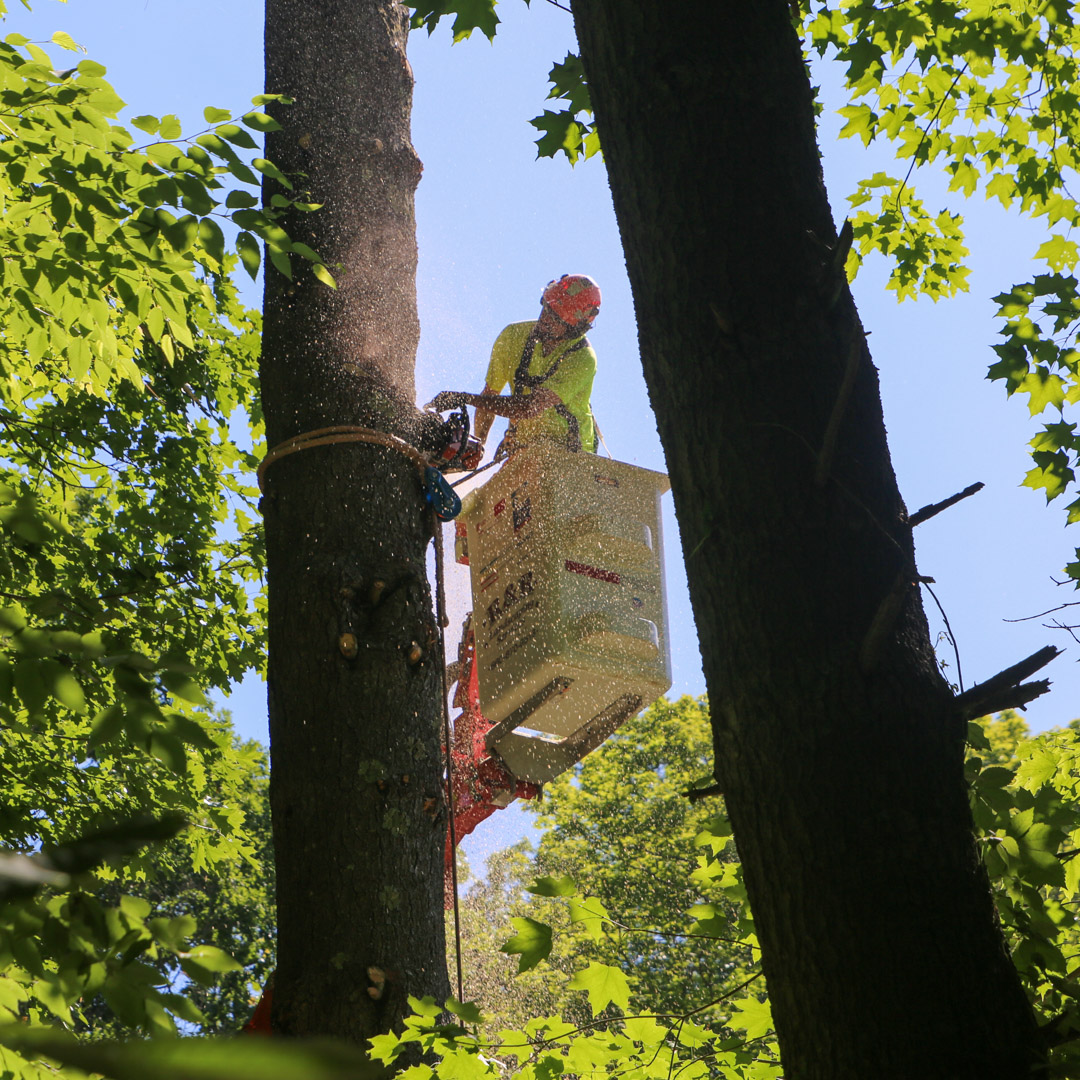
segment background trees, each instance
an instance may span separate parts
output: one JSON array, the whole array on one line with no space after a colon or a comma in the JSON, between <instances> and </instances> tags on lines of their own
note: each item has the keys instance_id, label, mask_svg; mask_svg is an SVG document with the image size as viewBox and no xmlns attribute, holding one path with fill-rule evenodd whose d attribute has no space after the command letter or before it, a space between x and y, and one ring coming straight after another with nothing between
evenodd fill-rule
<instances>
[{"instance_id":1,"label":"background trees","mask_svg":"<svg viewBox=\"0 0 1080 1080\"><path fill-rule=\"evenodd\" d=\"M546 786L542 802L528 805L543 832L535 852L527 841L489 858L484 879L471 885L464 903L466 995L496 1014L489 1027L524 1026L531 1017L558 1012L568 1019L586 1020L589 1011L584 997L565 988L575 971L589 960L619 966L633 977L629 1011L675 1014L709 999L717 982L734 982L757 967L752 948L738 942L739 917L717 884L695 879L699 852L693 841L708 828L717 808L705 801L689 802L685 793L707 776L711 763L711 737L705 700L686 697L673 703L661 701L627 723L605 745L605 753L589 755L573 772ZM531 895L526 890L538 877L571 877L588 895L592 910L611 912L610 934L567 933L571 924L559 900ZM516 974L517 958L500 953L512 918L523 916L549 922L560 928L546 969ZM726 1019L724 1010L712 1010L697 1021Z\"/></svg>"},{"instance_id":2,"label":"background trees","mask_svg":"<svg viewBox=\"0 0 1080 1080\"><path fill-rule=\"evenodd\" d=\"M202 1020L191 999L175 993L169 975L200 981L238 965L219 948L191 943L199 927L189 910L155 918L141 893L165 890L183 872L214 876L254 857L242 810L255 756L209 713L201 687L224 687L259 658L261 607L251 588L262 567L259 540L223 527L231 519L243 531L252 455L238 446L229 425L233 410L245 406L257 425L253 367L259 319L238 302L218 216L265 234L278 210L251 209L257 200L229 183L254 184L256 174L237 156L265 120L257 108L236 124L223 109L206 110L207 131L185 143L175 117L137 116L146 146L113 121L122 103L90 59L60 73L42 49L16 34L0 47L2 196L4 200L0 422L4 431L0 496L0 635L0 769L4 778L3 861L0 876L5 1066L16 1075L38 1073L12 1050L25 1023L84 1025L82 1007L98 1000L129 1030L162 1034ZM155 857L141 848L175 836L188 823L171 848ZM238 244L250 254L255 238L244 230Z\"/></svg>"}]
</instances>

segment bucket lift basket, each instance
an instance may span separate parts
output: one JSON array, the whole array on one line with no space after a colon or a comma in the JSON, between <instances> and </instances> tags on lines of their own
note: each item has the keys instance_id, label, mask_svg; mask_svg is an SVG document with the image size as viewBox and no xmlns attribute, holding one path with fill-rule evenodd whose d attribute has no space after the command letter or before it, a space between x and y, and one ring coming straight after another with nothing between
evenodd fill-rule
<instances>
[{"instance_id":1,"label":"bucket lift basket","mask_svg":"<svg viewBox=\"0 0 1080 1080\"><path fill-rule=\"evenodd\" d=\"M520 780L541 784L573 766L627 720L668 690L671 684L664 584L660 499L669 486L666 475L542 442L516 453L488 483L466 496L457 525L456 557L470 566L479 709L488 724L483 743Z\"/></svg>"}]
</instances>

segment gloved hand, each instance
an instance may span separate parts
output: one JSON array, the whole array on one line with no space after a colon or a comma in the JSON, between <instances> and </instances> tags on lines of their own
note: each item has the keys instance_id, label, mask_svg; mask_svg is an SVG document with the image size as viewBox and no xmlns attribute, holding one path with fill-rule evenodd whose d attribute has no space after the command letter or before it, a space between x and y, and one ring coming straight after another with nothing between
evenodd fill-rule
<instances>
[{"instance_id":1,"label":"gloved hand","mask_svg":"<svg viewBox=\"0 0 1080 1080\"><path fill-rule=\"evenodd\" d=\"M470 471L478 468L482 460L484 452L484 443L471 436L467 443L466 447L461 456L461 466L464 471Z\"/></svg>"},{"instance_id":2,"label":"gloved hand","mask_svg":"<svg viewBox=\"0 0 1080 1080\"><path fill-rule=\"evenodd\" d=\"M466 404L467 395L461 392L443 391L436 395L434 399L426 405L425 409L441 412L460 408Z\"/></svg>"}]
</instances>

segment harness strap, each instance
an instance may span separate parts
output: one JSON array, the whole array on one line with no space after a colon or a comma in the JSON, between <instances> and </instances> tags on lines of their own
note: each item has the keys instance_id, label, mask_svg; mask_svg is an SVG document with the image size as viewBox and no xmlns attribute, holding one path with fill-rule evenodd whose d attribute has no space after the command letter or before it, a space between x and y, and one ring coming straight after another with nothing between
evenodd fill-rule
<instances>
[{"instance_id":1,"label":"harness strap","mask_svg":"<svg viewBox=\"0 0 1080 1080\"><path fill-rule=\"evenodd\" d=\"M525 389L531 389L541 386L555 375L564 360L572 353L590 346L587 336L583 335L561 352L543 375L530 375L529 370L539 337L534 327L526 339L521 356L512 380L512 387L515 395L521 395ZM579 419L561 402L553 409L568 424L567 447L571 452L579 452L582 448ZM508 433L512 439L516 430L516 424L510 424Z\"/></svg>"}]
</instances>

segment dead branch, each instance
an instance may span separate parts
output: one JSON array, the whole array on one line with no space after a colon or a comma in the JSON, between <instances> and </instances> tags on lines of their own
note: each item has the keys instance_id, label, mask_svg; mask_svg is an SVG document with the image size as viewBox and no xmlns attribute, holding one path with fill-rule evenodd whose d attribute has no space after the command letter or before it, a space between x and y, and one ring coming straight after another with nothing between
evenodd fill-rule
<instances>
[{"instance_id":1,"label":"dead branch","mask_svg":"<svg viewBox=\"0 0 1080 1080\"><path fill-rule=\"evenodd\" d=\"M909 525L914 528L964 499L982 490L985 485L981 482L977 482L941 502L924 506L909 517Z\"/></svg>"},{"instance_id":2,"label":"dead branch","mask_svg":"<svg viewBox=\"0 0 1080 1080\"><path fill-rule=\"evenodd\" d=\"M692 789L683 793L683 796L693 803L709 797L718 796L723 794L721 785L718 783L704 788Z\"/></svg>"},{"instance_id":3,"label":"dead branch","mask_svg":"<svg viewBox=\"0 0 1080 1080\"><path fill-rule=\"evenodd\" d=\"M1020 708L1049 689L1049 680L1041 680L1030 683L1023 683L1024 679L1040 669L1057 657L1061 651L1056 646L1046 646L1023 660L961 694L955 699L958 709L965 720L1010 708Z\"/></svg>"}]
</instances>

